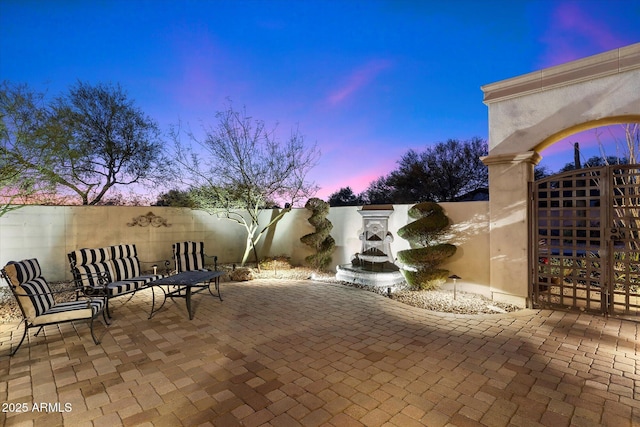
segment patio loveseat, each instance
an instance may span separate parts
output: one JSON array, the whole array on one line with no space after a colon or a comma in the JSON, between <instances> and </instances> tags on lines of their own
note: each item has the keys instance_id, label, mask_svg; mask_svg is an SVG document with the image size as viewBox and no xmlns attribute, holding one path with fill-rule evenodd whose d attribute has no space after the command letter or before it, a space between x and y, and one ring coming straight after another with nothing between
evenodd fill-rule
<instances>
[{"instance_id":1,"label":"patio loveseat","mask_svg":"<svg viewBox=\"0 0 640 427\"><path fill-rule=\"evenodd\" d=\"M90 296L106 296L106 313L110 319L109 300L124 295L132 295L144 288L150 283L167 275L157 273L157 261L145 262L139 260L136 246L132 244L123 244L107 247L91 249L80 249L67 254L76 287L76 294ZM156 263L153 273L143 274L141 268L141 263L147 264ZM164 266L170 265L168 259Z\"/></svg>"}]
</instances>

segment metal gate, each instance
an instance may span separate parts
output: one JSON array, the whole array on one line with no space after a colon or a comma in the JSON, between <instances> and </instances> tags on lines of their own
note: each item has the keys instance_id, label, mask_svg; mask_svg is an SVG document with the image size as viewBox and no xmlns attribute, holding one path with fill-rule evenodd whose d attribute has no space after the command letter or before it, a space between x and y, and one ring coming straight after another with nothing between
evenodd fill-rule
<instances>
[{"instance_id":1,"label":"metal gate","mask_svg":"<svg viewBox=\"0 0 640 427\"><path fill-rule=\"evenodd\" d=\"M530 242L534 242L529 262L532 279L530 293L534 307L561 309L574 309L611 315L630 316L638 321L640 313L640 164L609 166L576 170L556 175L531 183Z\"/></svg>"}]
</instances>

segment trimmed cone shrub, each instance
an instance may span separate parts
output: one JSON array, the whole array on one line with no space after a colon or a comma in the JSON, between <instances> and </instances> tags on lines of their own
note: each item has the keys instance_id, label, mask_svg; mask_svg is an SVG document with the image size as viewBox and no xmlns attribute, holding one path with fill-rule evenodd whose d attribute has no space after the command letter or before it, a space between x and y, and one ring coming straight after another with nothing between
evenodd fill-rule
<instances>
[{"instance_id":1,"label":"trimmed cone shrub","mask_svg":"<svg viewBox=\"0 0 640 427\"><path fill-rule=\"evenodd\" d=\"M412 249L404 250L397 253L398 260L403 266L401 270L407 282L413 290L427 290L436 289L444 283L449 275L450 271L438 268L445 260L455 254L457 248L453 245L444 243L437 243L449 226L449 220L440 205L433 202L422 202L411 207L408 212L409 217L416 220L399 229L397 234L404 239L408 240Z\"/></svg>"},{"instance_id":2,"label":"trimmed cone shrub","mask_svg":"<svg viewBox=\"0 0 640 427\"><path fill-rule=\"evenodd\" d=\"M457 248L451 244L436 244L438 245L402 251L399 252L398 257L399 261L403 264L413 266L420 265L426 268L434 268L444 262L448 258L454 255Z\"/></svg>"},{"instance_id":3,"label":"trimmed cone shrub","mask_svg":"<svg viewBox=\"0 0 640 427\"><path fill-rule=\"evenodd\" d=\"M329 203L317 198L311 198L305 203L305 208L311 210L312 214L308 221L316 229L315 233L311 233L304 236L299 240L303 243L315 250L315 253L305 258L311 267L317 270L321 270L327 267L331 263L332 259L331 255L335 247L335 241L330 234L333 225L326 217L329 212Z\"/></svg>"},{"instance_id":4,"label":"trimmed cone shrub","mask_svg":"<svg viewBox=\"0 0 640 427\"><path fill-rule=\"evenodd\" d=\"M449 271L442 269L434 269L411 271L402 269L401 271L407 283L409 283L413 290L435 290L444 283L445 283L449 275Z\"/></svg>"}]
</instances>

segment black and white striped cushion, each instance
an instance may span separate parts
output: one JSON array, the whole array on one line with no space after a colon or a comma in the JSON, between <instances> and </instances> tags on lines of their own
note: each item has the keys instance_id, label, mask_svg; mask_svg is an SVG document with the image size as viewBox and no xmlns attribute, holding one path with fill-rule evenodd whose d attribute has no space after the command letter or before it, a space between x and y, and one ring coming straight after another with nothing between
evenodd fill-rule
<instances>
[{"instance_id":1,"label":"black and white striped cushion","mask_svg":"<svg viewBox=\"0 0 640 427\"><path fill-rule=\"evenodd\" d=\"M140 264L138 258L131 257L112 259L114 274L114 281L119 281L139 276L140 272Z\"/></svg>"},{"instance_id":2,"label":"black and white striped cushion","mask_svg":"<svg viewBox=\"0 0 640 427\"><path fill-rule=\"evenodd\" d=\"M137 250L135 245L131 244L121 244L123 245L118 245L110 247L111 253L111 259L115 260L125 258L137 258Z\"/></svg>"},{"instance_id":3,"label":"black and white striped cushion","mask_svg":"<svg viewBox=\"0 0 640 427\"><path fill-rule=\"evenodd\" d=\"M39 316L43 314L52 307L55 303L50 287L43 277L38 277L21 285L22 289L28 296L34 307L36 312L36 316Z\"/></svg>"},{"instance_id":4,"label":"black and white striped cushion","mask_svg":"<svg viewBox=\"0 0 640 427\"><path fill-rule=\"evenodd\" d=\"M105 248L89 249L82 249L71 252L71 256L76 266L87 265L105 262L112 259L113 250L110 246Z\"/></svg>"},{"instance_id":5,"label":"black and white striped cushion","mask_svg":"<svg viewBox=\"0 0 640 427\"><path fill-rule=\"evenodd\" d=\"M37 259L29 259L27 260L23 260L19 262L13 263L15 270L16 278L18 282L13 285L18 285L32 280L41 276L41 269L39 263Z\"/></svg>"},{"instance_id":6,"label":"black and white striped cushion","mask_svg":"<svg viewBox=\"0 0 640 427\"><path fill-rule=\"evenodd\" d=\"M137 278L133 279L128 279L120 281L109 283L107 287L107 294L111 297L135 291L144 288L148 281Z\"/></svg>"},{"instance_id":7,"label":"black and white striped cushion","mask_svg":"<svg viewBox=\"0 0 640 427\"><path fill-rule=\"evenodd\" d=\"M53 306L49 309L43 314L53 314L77 310L82 310L87 308L87 300L80 300L78 301L73 301L69 302L59 303ZM93 315L97 314L103 309L104 305L104 300L97 298L93 299L89 302Z\"/></svg>"},{"instance_id":8,"label":"black and white striped cushion","mask_svg":"<svg viewBox=\"0 0 640 427\"><path fill-rule=\"evenodd\" d=\"M103 262L76 266L76 271L84 286L90 286L92 287L101 286L113 280L114 273L112 271L112 262L108 261L109 262ZM101 283L101 278L104 278L104 283Z\"/></svg>"},{"instance_id":9,"label":"black and white striped cushion","mask_svg":"<svg viewBox=\"0 0 640 427\"><path fill-rule=\"evenodd\" d=\"M80 249L72 252L70 256L74 263L75 272L81 280L83 285L92 287L101 286L100 279L103 278L108 282L112 280L113 275L111 263L109 261L112 257L113 252L110 246L105 248L87 249Z\"/></svg>"},{"instance_id":10,"label":"black and white striped cushion","mask_svg":"<svg viewBox=\"0 0 640 427\"><path fill-rule=\"evenodd\" d=\"M199 270L204 268L204 242L196 242L188 241L173 244L173 249L177 272Z\"/></svg>"}]
</instances>

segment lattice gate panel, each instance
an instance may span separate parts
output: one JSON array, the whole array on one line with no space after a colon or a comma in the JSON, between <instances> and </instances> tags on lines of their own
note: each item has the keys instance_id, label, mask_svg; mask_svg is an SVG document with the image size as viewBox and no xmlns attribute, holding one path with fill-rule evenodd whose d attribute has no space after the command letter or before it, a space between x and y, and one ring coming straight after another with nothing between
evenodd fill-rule
<instances>
[{"instance_id":1,"label":"lattice gate panel","mask_svg":"<svg viewBox=\"0 0 640 427\"><path fill-rule=\"evenodd\" d=\"M609 237L611 249L610 254L612 293L610 304L610 314L640 315L640 165L632 165L612 167L609 176L611 207L609 214L610 224Z\"/></svg>"},{"instance_id":2,"label":"lattice gate panel","mask_svg":"<svg viewBox=\"0 0 640 427\"><path fill-rule=\"evenodd\" d=\"M530 254L530 262L532 282L531 295L534 306L552 308L573 309L618 315L640 316L640 164L583 169L549 177L531 184L531 214L530 241L537 242Z\"/></svg>"},{"instance_id":3,"label":"lattice gate panel","mask_svg":"<svg viewBox=\"0 0 640 427\"><path fill-rule=\"evenodd\" d=\"M596 169L583 169L553 176L533 183L532 199L533 215L531 235L532 242L536 242L531 262L533 281L532 297L535 306L569 309L578 308L584 310L601 312L606 309L602 289L600 285L602 272L602 257L606 247L604 224L601 219L606 217L606 207L600 202L603 195L602 186L602 174L607 171L599 167Z\"/></svg>"}]
</instances>

